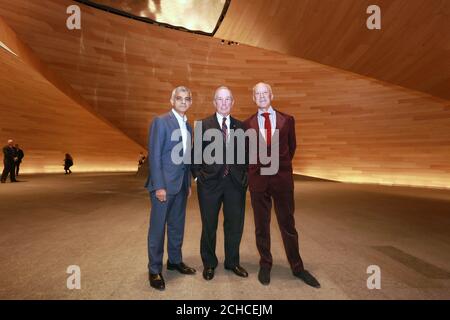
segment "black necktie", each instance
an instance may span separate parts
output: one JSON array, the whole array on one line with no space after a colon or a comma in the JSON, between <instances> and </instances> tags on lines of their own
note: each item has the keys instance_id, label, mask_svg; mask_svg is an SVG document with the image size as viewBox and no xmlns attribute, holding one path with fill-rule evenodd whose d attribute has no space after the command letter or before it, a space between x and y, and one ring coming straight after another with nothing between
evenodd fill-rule
<instances>
[{"instance_id":1,"label":"black necktie","mask_svg":"<svg viewBox=\"0 0 450 320\"><path fill-rule=\"evenodd\" d=\"M227 142L227 132L228 128L226 124L226 117L223 117L222 126L222 132L224 140L225 146ZM230 165L226 164L226 157L224 157L224 168L223 177L227 176L229 172L229 166Z\"/></svg>"}]
</instances>

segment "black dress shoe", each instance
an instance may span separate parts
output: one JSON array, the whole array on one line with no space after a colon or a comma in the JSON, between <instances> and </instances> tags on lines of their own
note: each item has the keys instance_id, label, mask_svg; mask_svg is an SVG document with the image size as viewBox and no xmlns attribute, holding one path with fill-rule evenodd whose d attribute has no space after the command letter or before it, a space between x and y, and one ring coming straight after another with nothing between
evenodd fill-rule
<instances>
[{"instance_id":1,"label":"black dress shoe","mask_svg":"<svg viewBox=\"0 0 450 320\"><path fill-rule=\"evenodd\" d=\"M312 287L316 288L320 288L321 287L320 284L314 276L310 274L307 270L303 270L298 272L293 272L294 276L302 280L307 284Z\"/></svg>"},{"instance_id":2,"label":"black dress shoe","mask_svg":"<svg viewBox=\"0 0 450 320\"><path fill-rule=\"evenodd\" d=\"M165 290L165 282L163 277L161 273L157 274L149 274L149 278L150 286L158 290Z\"/></svg>"},{"instance_id":3,"label":"black dress shoe","mask_svg":"<svg viewBox=\"0 0 450 320\"><path fill-rule=\"evenodd\" d=\"M214 268L211 268L207 267L209 268L204 268L203 273L203 277L204 279L209 281L210 280L214 278Z\"/></svg>"},{"instance_id":4,"label":"black dress shoe","mask_svg":"<svg viewBox=\"0 0 450 320\"><path fill-rule=\"evenodd\" d=\"M258 275L258 280L259 280L261 284L265 285L269 285L270 283L270 269L264 268L260 268Z\"/></svg>"},{"instance_id":5,"label":"black dress shoe","mask_svg":"<svg viewBox=\"0 0 450 320\"><path fill-rule=\"evenodd\" d=\"M196 270L193 268L189 267L185 264L182 262L181 262L178 264L173 264L168 261L167 262L167 269L170 270L176 270L181 273L191 275L196 273Z\"/></svg>"},{"instance_id":6,"label":"black dress shoe","mask_svg":"<svg viewBox=\"0 0 450 320\"><path fill-rule=\"evenodd\" d=\"M229 268L225 267L226 270L230 270L234 272L237 276L244 277L244 278L248 277L248 273L242 266L238 265L232 268Z\"/></svg>"}]
</instances>

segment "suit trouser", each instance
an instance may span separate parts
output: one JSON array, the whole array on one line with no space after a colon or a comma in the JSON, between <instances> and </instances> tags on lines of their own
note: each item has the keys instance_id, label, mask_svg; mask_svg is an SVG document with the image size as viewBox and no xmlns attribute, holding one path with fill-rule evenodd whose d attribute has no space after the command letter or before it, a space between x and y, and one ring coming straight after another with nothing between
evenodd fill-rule
<instances>
[{"instance_id":1,"label":"suit trouser","mask_svg":"<svg viewBox=\"0 0 450 320\"><path fill-rule=\"evenodd\" d=\"M21 161L19 161L15 163L15 176L18 176L19 174L20 167Z\"/></svg>"},{"instance_id":2,"label":"suit trouser","mask_svg":"<svg viewBox=\"0 0 450 320\"><path fill-rule=\"evenodd\" d=\"M295 204L293 196L293 190L285 191L280 191L274 190L270 187L264 192L251 192L251 200L254 214L256 241L257 246L260 256L260 267L263 268L271 269L273 261L271 251L270 225L271 219L272 197L274 203L275 211L283 242L286 254L292 271L296 272L304 269L303 263L299 252L298 235L295 226L294 211L295 213Z\"/></svg>"},{"instance_id":3,"label":"suit trouser","mask_svg":"<svg viewBox=\"0 0 450 320\"><path fill-rule=\"evenodd\" d=\"M11 182L12 181L16 180L15 177L15 163L12 161L4 161L4 167L1 178L1 181L6 181L6 180L9 174L10 177Z\"/></svg>"},{"instance_id":4,"label":"suit trouser","mask_svg":"<svg viewBox=\"0 0 450 320\"><path fill-rule=\"evenodd\" d=\"M198 196L202 221L202 231L200 249L202 260L204 267L209 267L216 268L218 264L218 260L216 254L216 237L219 212L223 203L224 223L224 235L225 267L232 268L240 264L239 248L243 232L245 212L245 202L246 190L234 183L230 175L228 175L221 180L213 190L205 187L198 183Z\"/></svg>"},{"instance_id":5,"label":"suit trouser","mask_svg":"<svg viewBox=\"0 0 450 320\"><path fill-rule=\"evenodd\" d=\"M150 273L154 274L161 273L162 270L166 224L167 224L168 243L167 246L168 256L170 263L179 264L182 260L182 252L181 250L183 241L185 222L187 195L187 187L183 184L180 192L174 195L167 195L166 201L162 202L157 199L155 191L150 193L150 197L152 206L151 210L148 237L148 253L149 261L148 268Z\"/></svg>"}]
</instances>

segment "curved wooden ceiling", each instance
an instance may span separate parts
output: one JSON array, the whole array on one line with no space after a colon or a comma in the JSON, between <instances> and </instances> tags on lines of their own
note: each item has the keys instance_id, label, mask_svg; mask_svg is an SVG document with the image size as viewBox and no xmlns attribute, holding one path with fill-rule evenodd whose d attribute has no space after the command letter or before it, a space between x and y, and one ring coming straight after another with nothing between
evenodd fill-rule
<instances>
[{"instance_id":1,"label":"curved wooden ceiling","mask_svg":"<svg viewBox=\"0 0 450 320\"><path fill-rule=\"evenodd\" d=\"M294 115L296 119L298 150L294 160L294 168L297 173L342 181L367 182L445 187L450 187L450 102L429 95L295 57L244 45L234 46L222 45L218 39L161 28L82 6L82 30L70 30L66 28L66 7L74 2L67 0L43 0L38 3L25 0L16 0L12 3L0 2L0 14L45 65L80 95L93 111L110 122L142 146L146 146L148 125L154 116L170 109L168 101L172 87L182 84L188 86L194 91L194 104L188 115L189 121L200 119L213 113L212 96L215 88L223 84L232 88L236 101L234 115L243 120L256 110L251 97L251 89L256 82L266 81L272 84L275 95L274 107ZM112 143L105 137L105 143Z\"/></svg>"},{"instance_id":2,"label":"curved wooden ceiling","mask_svg":"<svg viewBox=\"0 0 450 320\"><path fill-rule=\"evenodd\" d=\"M215 36L221 38L300 57L431 94L446 99L450 100L450 1L446 0L251 0L232 0L225 18ZM374 4L381 6L382 26L381 30L370 30L366 29L367 7Z\"/></svg>"},{"instance_id":3,"label":"curved wooden ceiling","mask_svg":"<svg viewBox=\"0 0 450 320\"><path fill-rule=\"evenodd\" d=\"M12 139L21 146L26 154L21 167L21 173L63 172L63 161L65 153L70 153L74 159L73 172L104 171L132 171L137 169L137 156L142 148L106 121L86 110L86 103L79 104L80 100L66 88L65 84L58 81L58 77L37 61L0 17L0 40L9 46L18 56L11 54L4 50L0 49L0 114L0 148L6 144L7 139Z\"/></svg>"}]
</instances>

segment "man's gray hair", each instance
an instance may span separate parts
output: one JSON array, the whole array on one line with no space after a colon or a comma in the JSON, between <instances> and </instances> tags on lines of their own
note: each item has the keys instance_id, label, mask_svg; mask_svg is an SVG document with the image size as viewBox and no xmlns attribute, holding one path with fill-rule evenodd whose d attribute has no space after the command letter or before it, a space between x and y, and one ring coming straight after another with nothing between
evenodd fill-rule
<instances>
[{"instance_id":1,"label":"man's gray hair","mask_svg":"<svg viewBox=\"0 0 450 320\"><path fill-rule=\"evenodd\" d=\"M234 98L232 92L228 87L224 86L219 86L221 87L218 87L215 91L213 99L215 100L217 95L217 92L220 90L228 90L228 91L230 94L232 100L234 100Z\"/></svg>"},{"instance_id":2,"label":"man's gray hair","mask_svg":"<svg viewBox=\"0 0 450 320\"><path fill-rule=\"evenodd\" d=\"M175 88L174 88L171 95L171 101L175 101L175 96L180 92L184 92L188 93L189 96L192 100L192 94L190 89L184 86L179 86Z\"/></svg>"}]
</instances>

